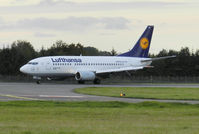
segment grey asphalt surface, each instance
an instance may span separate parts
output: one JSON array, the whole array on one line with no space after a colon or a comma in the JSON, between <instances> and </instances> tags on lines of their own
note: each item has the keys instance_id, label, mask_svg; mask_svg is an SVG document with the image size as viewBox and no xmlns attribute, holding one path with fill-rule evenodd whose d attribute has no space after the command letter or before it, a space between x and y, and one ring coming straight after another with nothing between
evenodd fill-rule
<instances>
[{"instance_id":1,"label":"grey asphalt surface","mask_svg":"<svg viewBox=\"0 0 199 134\"><path fill-rule=\"evenodd\" d=\"M43 83L39 85L38 85L34 83L0 83L0 101L4 101L23 100L43 100L64 101L120 101L124 102L135 103L147 101L169 102L174 103L182 103L195 104L199 104L199 101L187 100L167 100L147 99L136 99L130 98L110 97L98 96L88 95L84 95L75 93L72 91L76 88L89 87L186 87L199 88L199 84L141 84L121 85L88 85L68 84L63 84L47 83Z\"/></svg>"}]
</instances>

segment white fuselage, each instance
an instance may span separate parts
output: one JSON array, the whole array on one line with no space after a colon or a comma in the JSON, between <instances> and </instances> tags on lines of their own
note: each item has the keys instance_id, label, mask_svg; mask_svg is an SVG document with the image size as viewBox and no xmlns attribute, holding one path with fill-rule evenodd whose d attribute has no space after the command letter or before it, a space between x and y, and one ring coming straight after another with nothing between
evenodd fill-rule
<instances>
[{"instance_id":1,"label":"white fuselage","mask_svg":"<svg viewBox=\"0 0 199 134\"><path fill-rule=\"evenodd\" d=\"M20 71L27 74L40 77L59 77L59 76L63 77L72 76L76 74L77 72L82 71L93 72L97 74L98 73L102 72L106 73L115 72L127 71L128 69L127 68L136 68L140 68L140 69L151 64L151 62L141 62L141 60L145 60L150 58L141 58L129 57L109 56L50 56L46 57L42 57L34 59L29 62L20 68ZM133 69L129 69L130 70L135 70Z\"/></svg>"}]
</instances>

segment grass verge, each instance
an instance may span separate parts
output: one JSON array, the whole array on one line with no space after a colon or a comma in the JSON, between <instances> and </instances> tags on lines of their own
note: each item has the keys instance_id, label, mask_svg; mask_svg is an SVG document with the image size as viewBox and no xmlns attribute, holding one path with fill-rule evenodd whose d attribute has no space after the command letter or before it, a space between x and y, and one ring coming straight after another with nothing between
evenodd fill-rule
<instances>
[{"instance_id":1,"label":"grass verge","mask_svg":"<svg viewBox=\"0 0 199 134\"><path fill-rule=\"evenodd\" d=\"M194 105L171 103L145 102L134 104L127 103L121 102L62 102L40 101L15 101L13 102L0 102L0 133L3 134L111 134L158 134L188 134L186 133L197 134L199 131L199 105Z\"/></svg>"},{"instance_id":2,"label":"grass verge","mask_svg":"<svg viewBox=\"0 0 199 134\"><path fill-rule=\"evenodd\" d=\"M139 98L158 99L167 99L186 100L199 100L199 88L185 88L167 87L87 87L89 88L85 88L75 89L75 92L85 94L93 95L104 96L119 97L121 92L126 94L126 96L124 97L133 98Z\"/></svg>"}]
</instances>

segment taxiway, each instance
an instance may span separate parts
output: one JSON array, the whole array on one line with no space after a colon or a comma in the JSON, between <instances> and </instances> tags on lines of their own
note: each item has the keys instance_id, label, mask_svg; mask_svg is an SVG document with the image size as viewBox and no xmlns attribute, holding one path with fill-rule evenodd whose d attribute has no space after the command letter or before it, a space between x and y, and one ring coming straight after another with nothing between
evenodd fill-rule
<instances>
[{"instance_id":1,"label":"taxiway","mask_svg":"<svg viewBox=\"0 0 199 134\"><path fill-rule=\"evenodd\" d=\"M23 100L42 100L63 101L120 101L124 102L135 103L147 101L169 102L174 103L184 103L195 104L199 104L199 101L189 100L167 100L147 99L135 99L131 98L111 97L98 96L90 95L86 95L74 93L73 91L75 88L92 87L186 87L199 88L199 84L141 84L121 85L86 85L64 84L44 83L38 85L34 83L0 83L0 101L4 101Z\"/></svg>"}]
</instances>

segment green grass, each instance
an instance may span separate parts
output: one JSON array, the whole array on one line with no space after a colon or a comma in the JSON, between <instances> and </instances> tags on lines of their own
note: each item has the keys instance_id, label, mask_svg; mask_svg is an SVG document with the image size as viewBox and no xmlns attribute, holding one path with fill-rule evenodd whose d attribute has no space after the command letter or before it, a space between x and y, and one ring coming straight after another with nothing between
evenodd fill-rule
<instances>
[{"instance_id":1,"label":"green grass","mask_svg":"<svg viewBox=\"0 0 199 134\"><path fill-rule=\"evenodd\" d=\"M124 97L133 98L141 98L160 99L167 99L186 100L199 100L199 88L183 88L165 87L87 87L89 88L84 88L76 89L75 92L84 94L95 95L103 96L120 97L120 96L121 91L127 95Z\"/></svg>"},{"instance_id":2,"label":"green grass","mask_svg":"<svg viewBox=\"0 0 199 134\"><path fill-rule=\"evenodd\" d=\"M198 134L199 130L199 105L194 105L171 103L146 102L135 104L126 103L120 102L58 102L24 101L12 102L0 102L0 134Z\"/></svg>"}]
</instances>

